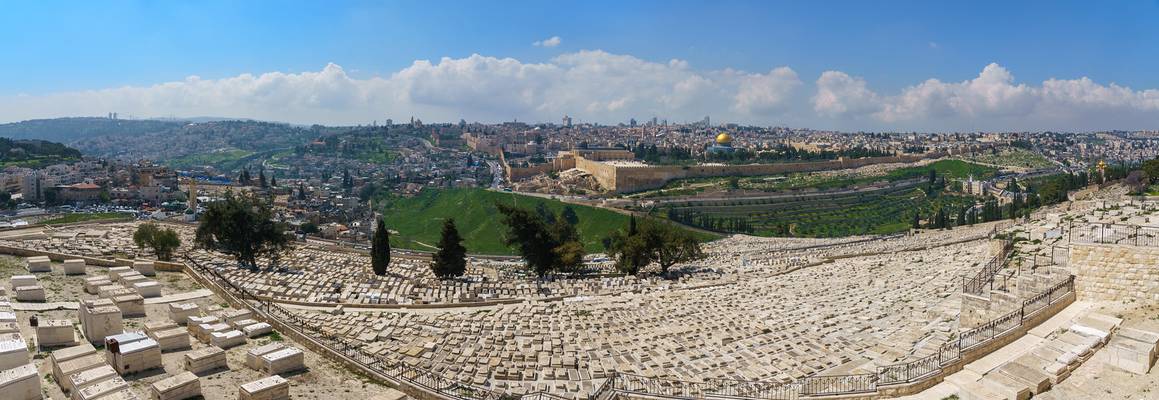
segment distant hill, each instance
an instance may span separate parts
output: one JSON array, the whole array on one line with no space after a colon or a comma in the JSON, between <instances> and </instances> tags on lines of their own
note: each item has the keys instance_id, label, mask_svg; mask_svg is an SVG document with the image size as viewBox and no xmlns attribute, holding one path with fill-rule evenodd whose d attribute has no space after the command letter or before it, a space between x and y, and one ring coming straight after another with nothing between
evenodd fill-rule
<instances>
[{"instance_id":1,"label":"distant hill","mask_svg":"<svg viewBox=\"0 0 1159 400\"><path fill-rule=\"evenodd\" d=\"M34 139L13 139L0 137L0 166L6 167L15 165L33 167L64 161L75 160L81 158L81 152L60 143Z\"/></svg>"},{"instance_id":2,"label":"distant hill","mask_svg":"<svg viewBox=\"0 0 1159 400\"><path fill-rule=\"evenodd\" d=\"M125 120L91 117L73 117L65 118L31 120L13 123L0 124L0 137L7 137L15 139L38 139L69 143L82 139L105 135L130 136L163 131L179 127L187 123L180 121L143 120Z\"/></svg>"},{"instance_id":3,"label":"distant hill","mask_svg":"<svg viewBox=\"0 0 1159 400\"><path fill-rule=\"evenodd\" d=\"M264 152L289 149L317 138L350 129L318 126L305 127L279 123L245 120L220 120L210 117L199 117L188 120L176 119L122 120L88 117L33 120L0 125L0 136L21 139L39 139L57 141L76 148L87 155L101 157L146 158L163 162L174 161L175 166L186 167L209 165L231 167L244 162L247 157ZM211 153L214 157L203 157Z\"/></svg>"}]
</instances>

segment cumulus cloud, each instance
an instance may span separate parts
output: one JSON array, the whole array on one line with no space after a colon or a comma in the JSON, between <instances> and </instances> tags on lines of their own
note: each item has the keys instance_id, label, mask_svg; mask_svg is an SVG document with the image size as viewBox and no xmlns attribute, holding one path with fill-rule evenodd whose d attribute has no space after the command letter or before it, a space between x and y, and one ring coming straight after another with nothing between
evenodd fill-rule
<instances>
[{"instance_id":1,"label":"cumulus cloud","mask_svg":"<svg viewBox=\"0 0 1159 400\"><path fill-rule=\"evenodd\" d=\"M763 72L697 70L685 60L650 61L627 55L591 50L563 54L542 63L479 55L418 61L388 76L358 77L336 64L328 64L317 71L249 73L214 80L195 76L148 86L131 86L73 92L0 96L0 121L83 115L103 115L110 112L141 117L170 116L211 116L264 119L297 123L350 124L414 116L430 121L546 121L556 121L565 113L581 121L612 123L655 116L675 122L699 120L708 114L714 121L859 130L921 130L932 131L1030 129L1076 130L1154 128L1159 122L1159 89L1136 90L1116 84L1100 84L1089 78L1049 79L1038 85L1018 82L1012 72L997 64L986 65L976 77L956 83L930 78L891 94L875 92L867 80L841 71L826 71L807 86L793 69L783 66Z\"/></svg>"},{"instance_id":2,"label":"cumulus cloud","mask_svg":"<svg viewBox=\"0 0 1159 400\"><path fill-rule=\"evenodd\" d=\"M937 79L930 79L904 89L896 95L884 96L870 90L864 80L838 71L827 71L816 81L817 93L813 99L814 110L821 116L854 119L868 117L884 126L942 131L965 129L1053 129L1057 130L1132 129L1152 127L1159 122L1159 90L1151 89L1139 91L1113 84L1101 85L1086 77L1070 80L1050 79L1037 86L1017 82L1010 71L995 62L983 68L976 78L960 82L943 82Z\"/></svg>"},{"instance_id":3,"label":"cumulus cloud","mask_svg":"<svg viewBox=\"0 0 1159 400\"><path fill-rule=\"evenodd\" d=\"M475 55L462 58L443 58L437 61L419 60L389 76L357 78L337 64L328 64L317 72L245 74L219 79L195 77L153 85L17 97L0 97L0 121L75 115L102 115L111 111L139 116L198 115L253 118L302 123L346 124L415 116L431 121L459 120L497 121L522 120L554 121L566 113L580 120L608 123L655 116L675 121L698 120L707 114L725 121L756 122L770 119L790 105L794 89L802 84L794 71L784 66L765 73L746 73L734 71L696 71L684 60L653 62L630 56L594 50L562 54L544 63L529 63L514 59Z\"/></svg>"},{"instance_id":4,"label":"cumulus cloud","mask_svg":"<svg viewBox=\"0 0 1159 400\"><path fill-rule=\"evenodd\" d=\"M538 47L549 47L547 48L555 47L562 43L562 39L558 36L553 36L546 39L533 42L532 45Z\"/></svg>"}]
</instances>

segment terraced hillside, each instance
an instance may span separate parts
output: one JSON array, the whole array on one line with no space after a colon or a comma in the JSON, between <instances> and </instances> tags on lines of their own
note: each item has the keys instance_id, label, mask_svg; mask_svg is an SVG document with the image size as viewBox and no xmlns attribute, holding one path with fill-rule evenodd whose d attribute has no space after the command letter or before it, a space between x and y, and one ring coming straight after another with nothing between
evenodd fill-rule
<instances>
[{"instance_id":1,"label":"terraced hillside","mask_svg":"<svg viewBox=\"0 0 1159 400\"><path fill-rule=\"evenodd\" d=\"M916 211L924 218L931 215L938 209L957 210L974 203L974 198L945 194L935 191L932 196L927 194L921 183L867 192L816 195L776 198L739 199L669 203L663 211L669 218L690 225L720 232L738 232L768 236L832 237L868 234L887 234L905 231L910 227Z\"/></svg>"}]
</instances>

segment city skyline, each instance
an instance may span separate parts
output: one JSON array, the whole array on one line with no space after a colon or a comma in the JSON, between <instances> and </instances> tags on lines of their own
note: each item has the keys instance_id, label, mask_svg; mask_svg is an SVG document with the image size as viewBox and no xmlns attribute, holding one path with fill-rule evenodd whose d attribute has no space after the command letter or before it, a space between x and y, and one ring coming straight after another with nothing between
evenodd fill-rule
<instances>
[{"instance_id":1,"label":"city skyline","mask_svg":"<svg viewBox=\"0 0 1159 400\"><path fill-rule=\"evenodd\" d=\"M68 116L198 117L248 118L306 124L361 124L413 116L429 121L502 121L557 122L566 114L578 122L616 123L655 117L675 123L697 121L708 115L715 122L846 130L926 131L1154 129L1159 120L1159 81L1140 66L1155 58L1155 33L1144 29L1149 16L1159 14L1154 3L1129 3L1112 10L1076 4L1018 4L986 16L986 4L932 5L897 3L869 7L850 2L828 11L798 4L732 3L717 6L694 2L575 5L520 3L492 11L466 2L437 8L414 3L349 3L333 8L308 3L276 8L267 3L186 6L127 2L62 10L50 5L21 5L6 18L0 32L16 39L10 54L35 63L0 65L0 73L22 77L0 83L0 122Z\"/></svg>"}]
</instances>

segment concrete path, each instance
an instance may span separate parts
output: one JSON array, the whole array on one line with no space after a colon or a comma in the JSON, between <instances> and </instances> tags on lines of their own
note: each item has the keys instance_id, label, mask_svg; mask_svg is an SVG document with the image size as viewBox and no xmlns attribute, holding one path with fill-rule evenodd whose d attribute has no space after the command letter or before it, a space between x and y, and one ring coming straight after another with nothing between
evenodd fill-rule
<instances>
[{"instance_id":1,"label":"concrete path","mask_svg":"<svg viewBox=\"0 0 1159 400\"><path fill-rule=\"evenodd\" d=\"M914 395L900 397L897 399L916 400L940 400L960 392L962 384L978 381L987 372L1007 362L1013 361L1045 340L1050 333L1069 325L1072 321L1091 307L1092 303L1076 301L1046 321L1029 331L1027 335L965 366L963 370L946 377L942 382L924 391Z\"/></svg>"},{"instance_id":2,"label":"concrete path","mask_svg":"<svg viewBox=\"0 0 1159 400\"><path fill-rule=\"evenodd\" d=\"M14 310L19 311L30 311L39 312L55 310L77 310L79 306L77 302L63 302L41 303L17 302L12 302L11 305ZM192 300L212 296L213 292L207 289L200 289L189 292L178 293L160 297L145 299L145 304L162 304Z\"/></svg>"}]
</instances>

